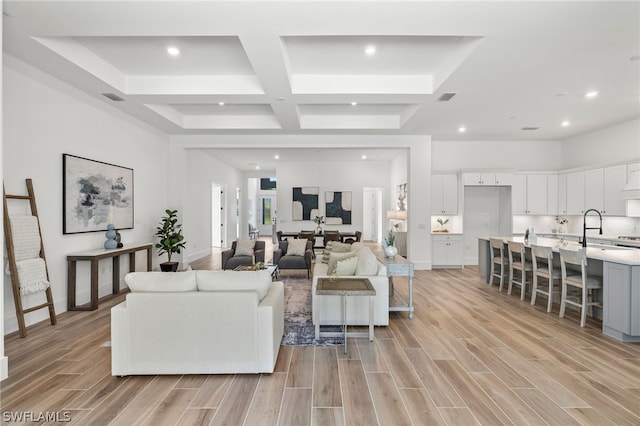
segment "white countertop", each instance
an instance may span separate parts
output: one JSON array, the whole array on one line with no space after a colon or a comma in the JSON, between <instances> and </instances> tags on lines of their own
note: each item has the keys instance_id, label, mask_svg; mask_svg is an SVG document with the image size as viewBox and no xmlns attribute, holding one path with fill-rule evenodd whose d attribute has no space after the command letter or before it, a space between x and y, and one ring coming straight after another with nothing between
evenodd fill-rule
<instances>
[{"instance_id":1,"label":"white countertop","mask_svg":"<svg viewBox=\"0 0 640 426\"><path fill-rule=\"evenodd\" d=\"M640 266L640 249L628 248L605 245L597 244L592 244L587 246L586 250L587 258L633 266ZM536 245L551 247L554 251L558 252L560 248L572 250L579 250L583 247L576 242L566 241L562 241L558 239L538 237ZM495 237L508 241L525 242L523 237ZM489 240L489 238L480 238L482 239ZM529 244L524 245L529 246Z\"/></svg>"}]
</instances>

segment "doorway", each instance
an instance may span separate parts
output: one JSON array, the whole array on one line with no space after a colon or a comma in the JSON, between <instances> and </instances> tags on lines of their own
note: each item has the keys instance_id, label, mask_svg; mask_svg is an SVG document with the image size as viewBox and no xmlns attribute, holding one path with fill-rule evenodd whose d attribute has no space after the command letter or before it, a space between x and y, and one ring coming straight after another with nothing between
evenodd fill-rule
<instances>
[{"instance_id":1,"label":"doorway","mask_svg":"<svg viewBox=\"0 0 640 426\"><path fill-rule=\"evenodd\" d=\"M223 187L216 183L212 183L212 188L211 231L212 231L211 238L211 246L217 248L225 247L224 216L224 192Z\"/></svg>"},{"instance_id":2,"label":"doorway","mask_svg":"<svg viewBox=\"0 0 640 426\"><path fill-rule=\"evenodd\" d=\"M259 197L258 216L259 214L258 227L260 235L273 235L273 220L275 216L276 208L276 195L260 195Z\"/></svg>"}]
</instances>

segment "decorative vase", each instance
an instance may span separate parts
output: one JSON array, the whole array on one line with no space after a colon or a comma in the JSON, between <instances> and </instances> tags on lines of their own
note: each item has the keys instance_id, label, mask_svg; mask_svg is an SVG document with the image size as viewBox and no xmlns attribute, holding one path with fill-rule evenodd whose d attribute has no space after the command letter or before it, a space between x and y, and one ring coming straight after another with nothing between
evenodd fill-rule
<instances>
[{"instance_id":1,"label":"decorative vase","mask_svg":"<svg viewBox=\"0 0 640 426\"><path fill-rule=\"evenodd\" d=\"M316 229L316 234L322 234L323 229L322 228L322 227L318 225Z\"/></svg>"},{"instance_id":2,"label":"decorative vase","mask_svg":"<svg viewBox=\"0 0 640 426\"><path fill-rule=\"evenodd\" d=\"M104 244L104 248L107 249L113 249L117 248L117 243L116 238L117 234L115 228L113 224L109 224L107 227L107 231L105 235L107 239Z\"/></svg>"},{"instance_id":3,"label":"decorative vase","mask_svg":"<svg viewBox=\"0 0 640 426\"><path fill-rule=\"evenodd\" d=\"M398 251L396 247L394 246L388 246L384 248L385 257L391 258L396 256Z\"/></svg>"}]
</instances>

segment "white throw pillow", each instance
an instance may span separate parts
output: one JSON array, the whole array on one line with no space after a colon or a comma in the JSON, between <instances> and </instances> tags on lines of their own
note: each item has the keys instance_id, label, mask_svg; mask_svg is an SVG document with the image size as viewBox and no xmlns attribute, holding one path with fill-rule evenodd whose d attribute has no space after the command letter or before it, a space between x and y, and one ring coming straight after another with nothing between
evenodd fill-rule
<instances>
[{"instance_id":1,"label":"white throw pillow","mask_svg":"<svg viewBox=\"0 0 640 426\"><path fill-rule=\"evenodd\" d=\"M332 274L336 271L337 262L354 256L354 254L350 252L342 253L335 253L331 252L329 256L328 266L327 271L328 274Z\"/></svg>"},{"instance_id":2,"label":"white throw pillow","mask_svg":"<svg viewBox=\"0 0 640 426\"><path fill-rule=\"evenodd\" d=\"M251 256L254 254L255 240L243 239L238 239L236 245L235 256Z\"/></svg>"},{"instance_id":3,"label":"white throw pillow","mask_svg":"<svg viewBox=\"0 0 640 426\"><path fill-rule=\"evenodd\" d=\"M347 252L351 250L351 245L337 241L328 241L326 246L325 251L332 252Z\"/></svg>"},{"instance_id":4,"label":"white throw pillow","mask_svg":"<svg viewBox=\"0 0 640 426\"><path fill-rule=\"evenodd\" d=\"M358 263L358 256L353 256L343 260L337 261L336 268L336 275L341 276L346 276L351 275L351 276L355 274Z\"/></svg>"},{"instance_id":5,"label":"white throw pillow","mask_svg":"<svg viewBox=\"0 0 640 426\"><path fill-rule=\"evenodd\" d=\"M198 291L241 291L252 290L257 292L258 296L258 300L262 300L267 293L272 281L271 276L268 270L250 271L226 271L198 270L196 273Z\"/></svg>"},{"instance_id":6,"label":"white throw pillow","mask_svg":"<svg viewBox=\"0 0 640 426\"><path fill-rule=\"evenodd\" d=\"M361 242L355 242L351 244L351 251L354 252L364 247L364 244Z\"/></svg>"},{"instance_id":7,"label":"white throw pillow","mask_svg":"<svg viewBox=\"0 0 640 426\"><path fill-rule=\"evenodd\" d=\"M293 239L288 242L287 252L286 253L287 255L304 256L308 240L306 239Z\"/></svg>"},{"instance_id":8,"label":"white throw pillow","mask_svg":"<svg viewBox=\"0 0 640 426\"><path fill-rule=\"evenodd\" d=\"M134 272L128 273L125 277L125 281L132 292L188 292L197 290L196 277L195 271L187 271L183 272Z\"/></svg>"},{"instance_id":9,"label":"white throw pillow","mask_svg":"<svg viewBox=\"0 0 640 426\"><path fill-rule=\"evenodd\" d=\"M356 269L355 274L359 276L372 276L377 275L379 267L377 258L373 252L367 247L363 247L357 251L357 256L358 260Z\"/></svg>"}]
</instances>

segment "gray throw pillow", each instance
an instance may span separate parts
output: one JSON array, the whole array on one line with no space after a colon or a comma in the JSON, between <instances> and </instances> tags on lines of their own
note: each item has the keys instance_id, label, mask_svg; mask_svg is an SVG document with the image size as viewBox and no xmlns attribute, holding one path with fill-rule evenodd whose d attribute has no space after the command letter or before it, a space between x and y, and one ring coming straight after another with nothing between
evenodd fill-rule
<instances>
[{"instance_id":1,"label":"gray throw pillow","mask_svg":"<svg viewBox=\"0 0 640 426\"><path fill-rule=\"evenodd\" d=\"M255 240L243 239L238 239L236 245L235 256L251 256L254 254Z\"/></svg>"}]
</instances>

